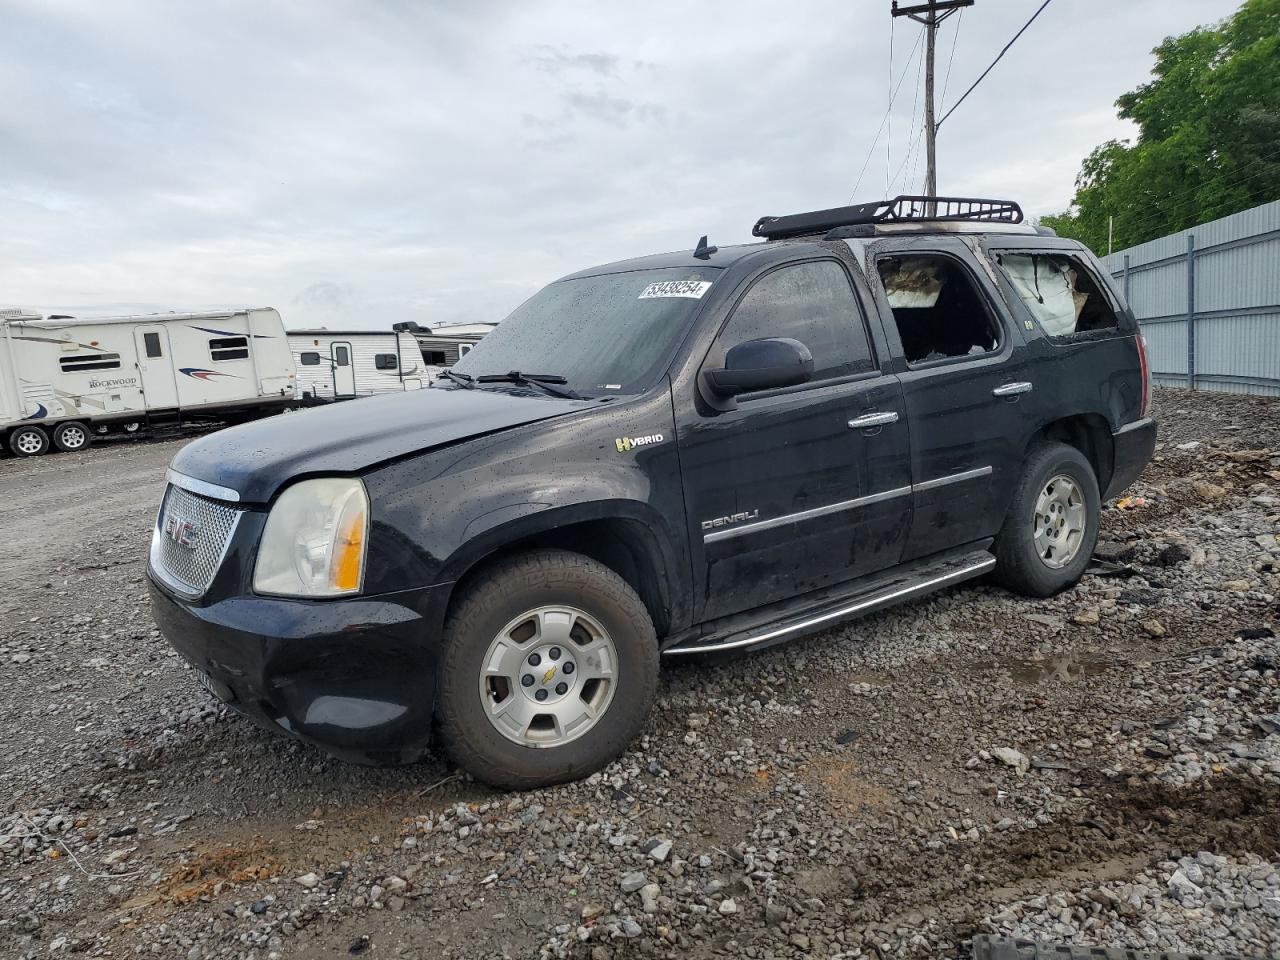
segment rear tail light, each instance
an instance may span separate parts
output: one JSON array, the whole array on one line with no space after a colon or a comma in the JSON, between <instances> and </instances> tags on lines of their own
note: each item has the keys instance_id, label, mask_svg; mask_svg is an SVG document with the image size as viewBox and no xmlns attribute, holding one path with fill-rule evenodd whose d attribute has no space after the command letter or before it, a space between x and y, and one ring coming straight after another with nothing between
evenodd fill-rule
<instances>
[{"instance_id":1,"label":"rear tail light","mask_svg":"<svg viewBox=\"0 0 1280 960\"><path fill-rule=\"evenodd\" d=\"M1135 338L1141 377L1141 393L1139 417L1145 417L1149 408L1152 386L1151 373L1149 365L1145 337L1140 333L1136 333Z\"/></svg>"}]
</instances>

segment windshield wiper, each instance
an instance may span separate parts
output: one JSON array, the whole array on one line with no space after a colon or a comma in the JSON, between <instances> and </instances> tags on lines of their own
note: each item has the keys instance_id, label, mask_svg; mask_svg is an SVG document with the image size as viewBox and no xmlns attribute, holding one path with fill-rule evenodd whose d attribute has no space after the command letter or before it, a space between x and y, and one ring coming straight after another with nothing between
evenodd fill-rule
<instances>
[{"instance_id":1,"label":"windshield wiper","mask_svg":"<svg viewBox=\"0 0 1280 960\"><path fill-rule=\"evenodd\" d=\"M552 385L557 384L564 384L568 382L563 376L551 374L526 374L514 370L503 374L482 375L475 378L475 382L481 383L494 382L507 382L539 387L546 392L559 397L571 399L583 399L580 395L571 389L562 389Z\"/></svg>"},{"instance_id":2,"label":"windshield wiper","mask_svg":"<svg viewBox=\"0 0 1280 960\"><path fill-rule=\"evenodd\" d=\"M474 378L467 374L454 372L450 369L445 369L441 372L441 376L445 377L465 387L469 388L474 386Z\"/></svg>"}]
</instances>

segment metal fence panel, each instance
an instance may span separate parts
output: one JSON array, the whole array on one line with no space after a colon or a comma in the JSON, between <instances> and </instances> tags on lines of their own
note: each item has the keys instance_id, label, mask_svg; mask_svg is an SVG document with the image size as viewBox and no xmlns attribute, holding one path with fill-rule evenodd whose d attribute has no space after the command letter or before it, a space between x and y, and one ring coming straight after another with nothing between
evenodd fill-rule
<instances>
[{"instance_id":1,"label":"metal fence panel","mask_svg":"<svg viewBox=\"0 0 1280 960\"><path fill-rule=\"evenodd\" d=\"M1153 373L1153 381L1159 386L1170 386L1185 385L1186 369L1186 323L1184 319L1143 325L1142 329L1148 345L1148 361Z\"/></svg>"},{"instance_id":2,"label":"metal fence panel","mask_svg":"<svg viewBox=\"0 0 1280 960\"><path fill-rule=\"evenodd\" d=\"M1164 386L1280 396L1280 200L1120 251L1102 259L1108 270L1123 284L1127 261L1129 302L1147 339L1154 383Z\"/></svg>"},{"instance_id":3,"label":"metal fence panel","mask_svg":"<svg viewBox=\"0 0 1280 960\"><path fill-rule=\"evenodd\" d=\"M1186 315L1186 264L1180 259L1140 268L1131 262L1130 275L1130 303L1139 319L1157 318Z\"/></svg>"}]
</instances>

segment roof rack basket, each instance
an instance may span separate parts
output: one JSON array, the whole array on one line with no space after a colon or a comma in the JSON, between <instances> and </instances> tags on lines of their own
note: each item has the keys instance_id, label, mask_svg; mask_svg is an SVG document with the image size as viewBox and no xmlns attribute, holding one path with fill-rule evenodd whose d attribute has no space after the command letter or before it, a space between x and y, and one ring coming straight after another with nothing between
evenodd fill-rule
<instances>
[{"instance_id":1,"label":"roof rack basket","mask_svg":"<svg viewBox=\"0 0 1280 960\"><path fill-rule=\"evenodd\" d=\"M840 227L905 222L993 222L1015 224L1023 222L1023 212L1015 201L953 197L934 197L919 195L900 195L892 199L777 217L761 217L752 229L752 235L772 240L826 232Z\"/></svg>"}]
</instances>

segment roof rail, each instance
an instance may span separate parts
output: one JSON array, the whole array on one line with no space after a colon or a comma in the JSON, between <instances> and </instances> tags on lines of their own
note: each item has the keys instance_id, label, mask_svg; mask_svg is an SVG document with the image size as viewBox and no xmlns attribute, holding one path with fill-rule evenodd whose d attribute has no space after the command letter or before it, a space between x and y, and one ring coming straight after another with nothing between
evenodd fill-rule
<instances>
[{"instance_id":1,"label":"roof rail","mask_svg":"<svg viewBox=\"0 0 1280 960\"><path fill-rule=\"evenodd\" d=\"M839 227L899 222L980 221L1016 224L1023 222L1023 213L1017 202L990 199L912 195L900 195L892 199L777 217L761 217L753 227L752 235L772 240L825 232Z\"/></svg>"}]
</instances>

